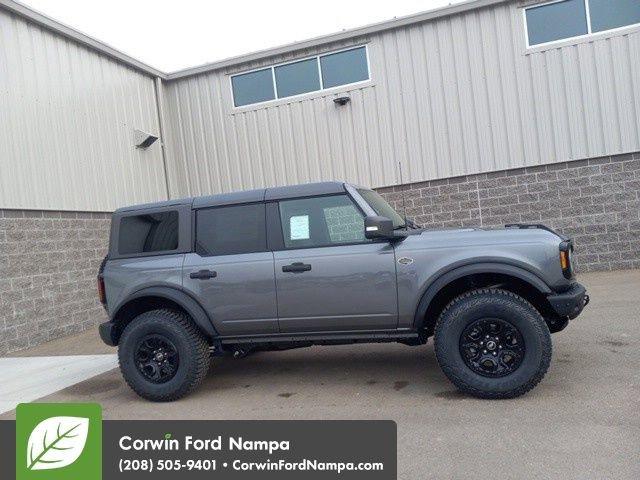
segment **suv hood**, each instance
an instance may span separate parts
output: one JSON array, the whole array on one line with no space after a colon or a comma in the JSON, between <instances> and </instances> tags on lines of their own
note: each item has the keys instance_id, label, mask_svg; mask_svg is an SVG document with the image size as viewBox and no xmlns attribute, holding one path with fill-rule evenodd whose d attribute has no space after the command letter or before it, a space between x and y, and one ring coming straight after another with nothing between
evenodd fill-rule
<instances>
[{"instance_id":1,"label":"suv hood","mask_svg":"<svg viewBox=\"0 0 640 480\"><path fill-rule=\"evenodd\" d=\"M424 240L428 239L431 240L446 238L449 240L456 238L465 243L472 241L482 243L488 240L493 241L506 242L527 243L539 241L545 242L550 240L554 242L570 241L569 238L550 228L543 225L531 224L510 224L503 227L489 228L476 228L442 229L436 230L423 228L406 231L408 238L416 236Z\"/></svg>"},{"instance_id":2,"label":"suv hood","mask_svg":"<svg viewBox=\"0 0 640 480\"><path fill-rule=\"evenodd\" d=\"M407 257L413 261L412 267L419 271L442 272L456 266L477 263L498 263L514 265L529 271L541 278L552 288L566 286L570 280L565 279L560 266L559 257L560 246L567 238L545 227L524 225L485 229L479 228L436 230L415 230L407 232L408 236L394 245L398 258Z\"/></svg>"}]
</instances>

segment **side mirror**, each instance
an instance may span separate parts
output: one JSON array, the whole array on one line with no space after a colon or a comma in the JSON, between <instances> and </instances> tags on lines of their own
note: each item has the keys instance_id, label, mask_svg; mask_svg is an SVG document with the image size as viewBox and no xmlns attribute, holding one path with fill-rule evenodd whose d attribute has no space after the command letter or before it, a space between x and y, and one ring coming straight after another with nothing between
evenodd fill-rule
<instances>
[{"instance_id":1,"label":"side mirror","mask_svg":"<svg viewBox=\"0 0 640 480\"><path fill-rule=\"evenodd\" d=\"M386 217L380 216L367 216L364 221L365 229L365 237L368 239L374 239L383 238L390 239L394 238L394 229L392 220Z\"/></svg>"}]
</instances>

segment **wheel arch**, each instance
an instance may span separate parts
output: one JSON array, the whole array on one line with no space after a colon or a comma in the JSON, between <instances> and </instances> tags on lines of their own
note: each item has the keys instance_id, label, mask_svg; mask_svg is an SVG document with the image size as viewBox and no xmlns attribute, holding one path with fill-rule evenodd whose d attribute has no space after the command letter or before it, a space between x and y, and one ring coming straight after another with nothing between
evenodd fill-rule
<instances>
[{"instance_id":1,"label":"wheel arch","mask_svg":"<svg viewBox=\"0 0 640 480\"><path fill-rule=\"evenodd\" d=\"M453 298L467 290L499 284L504 288L522 296L540 310L544 317L549 306L546 296L552 292L548 285L537 275L523 268L509 264L493 262L480 262L471 264L455 267L439 276L424 292L416 308L414 319L414 327L420 330L426 330L427 335L431 335L436 321L441 311Z\"/></svg>"},{"instance_id":2,"label":"wheel arch","mask_svg":"<svg viewBox=\"0 0 640 480\"><path fill-rule=\"evenodd\" d=\"M192 297L183 291L169 287L148 287L132 293L118 306L110 317L110 321L114 324L113 340L116 346L126 325L137 316L146 311L164 308L168 308L181 311L189 315L201 333L209 339L219 336L211 320L202 306Z\"/></svg>"}]
</instances>

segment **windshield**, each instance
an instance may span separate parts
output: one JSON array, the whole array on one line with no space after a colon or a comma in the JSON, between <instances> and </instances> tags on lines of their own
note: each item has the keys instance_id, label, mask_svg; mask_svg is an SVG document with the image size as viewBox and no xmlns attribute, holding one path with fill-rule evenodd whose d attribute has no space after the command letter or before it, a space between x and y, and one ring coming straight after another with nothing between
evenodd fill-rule
<instances>
[{"instance_id":1,"label":"windshield","mask_svg":"<svg viewBox=\"0 0 640 480\"><path fill-rule=\"evenodd\" d=\"M377 215L386 217L392 220L394 229L405 227L405 222L401 215L398 214L380 194L372 190L362 189L357 189L358 192L373 209Z\"/></svg>"}]
</instances>

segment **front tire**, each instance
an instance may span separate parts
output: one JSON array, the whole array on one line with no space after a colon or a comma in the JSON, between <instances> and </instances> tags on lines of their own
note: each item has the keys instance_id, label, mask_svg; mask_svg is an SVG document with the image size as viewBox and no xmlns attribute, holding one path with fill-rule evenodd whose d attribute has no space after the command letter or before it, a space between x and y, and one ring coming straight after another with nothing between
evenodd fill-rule
<instances>
[{"instance_id":1,"label":"front tire","mask_svg":"<svg viewBox=\"0 0 640 480\"><path fill-rule=\"evenodd\" d=\"M159 309L143 313L132 320L126 327L120 339L118 353L120 369L125 381L140 396L151 401L174 401L188 394L201 384L207 373L210 362L209 346L205 338L198 330L190 318L182 312L166 309Z\"/></svg>"},{"instance_id":2,"label":"front tire","mask_svg":"<svg viewBox=\"0 0 640 480\"><path fill-rule=\"evenodd\" d=\"M435 326L434 339L436 357L444 373L459 390L476 397L493 399L514 398L524 394L533 388L541 381L549 367L552 349L549 329L539 312L523 298L511 292L498 289L479 289L462 294L447 305L441 314Z\"/></svg>"}]
</instances>

